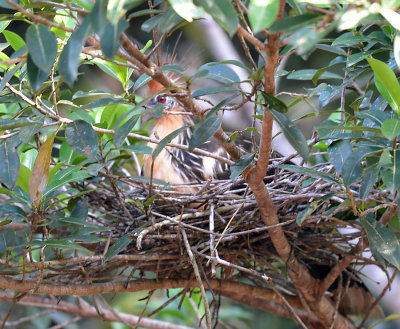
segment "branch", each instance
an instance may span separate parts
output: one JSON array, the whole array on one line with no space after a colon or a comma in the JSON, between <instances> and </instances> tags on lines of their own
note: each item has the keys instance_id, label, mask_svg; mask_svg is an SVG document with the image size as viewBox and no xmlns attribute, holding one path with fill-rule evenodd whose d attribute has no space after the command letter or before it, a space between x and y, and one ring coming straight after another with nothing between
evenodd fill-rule
<instances>
[{"instance_id":1,"label":"branch","mask_svg":"<svg viewBox=\"0 0 400 329\"><path fill-rule=\"evenodd\" d=\"M25 296L16 303L18 304L28 306L44 308L66 312L81 316L83 318L91 317L114 322L122 322L131 326L138 326L151 329L193 329L193 328L181 325L174 324L170 324L166 322L147 318L139 318L138 316L124 313L119 313L106 309L101 309L100 315L95 307L83 302L82 300L77 304L61 301L54 299L43 298L31 296ZM13 292L2 292L0 295L0 299L12 301L14 297Z\"/></svg>"},{"instance_id":2,"label":"branch","mask_svg":"<svg viewBox=\"0 0 400 329\"><path fill-rule=\"evenodd\" d=\"M46 294L62 296L71 295L83 296L97 294L127 292L136 292L146 290L186 288L196 288L200 287L199 283L195 280L184 280L161 279L157 280L136 280L128 282L109 282L85 284L70 284L67 286L43 283L39 286L35 294ZM227 280L221 280L211 279L208 280L210 288L224 295L226 293L236 293L253 297L261 298L273 301L280 304L284 303L280 296L269 289ZM29 292L36 287L37 283L35 280L16 280L10 277L0 277L0 289L11 289L22 292ZM301 306L298 298L290 295L284 295L285 299L289 301L295 307Z\"/></svg>"}]
</instances>

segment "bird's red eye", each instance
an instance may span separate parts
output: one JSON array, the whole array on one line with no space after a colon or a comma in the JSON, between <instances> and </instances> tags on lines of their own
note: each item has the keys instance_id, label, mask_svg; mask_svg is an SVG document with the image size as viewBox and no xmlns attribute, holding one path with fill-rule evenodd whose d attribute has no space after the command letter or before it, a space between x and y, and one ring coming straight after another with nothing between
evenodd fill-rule
<instances>
[{"instance_id":1,"label":"bird's red eye","mask_svg":"<svg viewBox=\"0 0 400 329\"><path fill-rule=\"evenodd\" d=\"M158 102L161 103L165 103L166 101L166 97L164 96L159 96L158 98Z\"/></svg>"}]
</instances>

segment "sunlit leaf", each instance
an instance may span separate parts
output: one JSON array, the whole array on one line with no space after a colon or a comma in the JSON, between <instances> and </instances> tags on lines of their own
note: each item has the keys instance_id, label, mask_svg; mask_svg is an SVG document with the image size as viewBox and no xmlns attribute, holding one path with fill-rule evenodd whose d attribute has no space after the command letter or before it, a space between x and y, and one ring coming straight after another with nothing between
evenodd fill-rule
<instances>
[{"instance_id":1,"label":"sunlit leaf","mask_svg":"<svg viewBox=\"0 0 400 329\"><path fill-rule=\"evenodd\" d=\"M3 33L7 41L15 51L16 51L24 46L25 46L25 41L17 34L11 31L5 30L4 29Z\"/></svg>"},{"instance_id":2,"label":"sunlit leaf","mask_svg":"<svg viewBox=\"0 0 400 329\"><path fill-rule=\"evenodd\" d=\"M389 66L383 62L376 59L370 58L366 58L373 70L375 74L388 91L390 95L396 104L397 106L397 111L400 107L400 86L396 76ZM390 104L390 99L387 99L389 102ZM399 111L397 114L400 115Z\"/></svg>"},{"instance_id":3,"label":"sunlit leaf","mask_svg":"<svg viewBox=\"0 0 400 329\"><path fill-rule=\"evenodd\" d=\"M248 11L248 15L251 27L254 33L257 33L267 28L274 22L277 15L279 11L279 0L266 0L262 1L258 0L250 0Z\"/></svg>"},{"instance_id":4,"label":"sunlit leaf","mask_svg":"<svg viewBox=\"0 0 400 329\"><path fill-rule=\"evenodd\" d=\"M195 5L194 5L192 0L169 0L170 4L177 14L189 22L191 22L196 18L204 18L205 13L203 9L202 8Z\"/></svg>"},{"instance_id":5,"label":"sunlit leaf","mask_svg":"<svg viewBox=\"0 0 400 329\"><path fill-rule=\"evenodd\" d=\"M387 120L383 122L381 127L382 131L382 134L389 140L393 141L396 137L400 135L400 120L396 119L387 119Z\"/></svg>"},{"instance_id":6,"label":"sunlit leaf","mask_svg":"<svg viewBox=\"0 0 400 329\"><path fill-rule=\"evenodd\" d=\"M237 13L231 1L227 0L220 0L216 1L212 0L194 0L195 4L203 7L206 12L208 12L221 27L226 30L231 37L236 33L237 27L239 23Z\"/></svg>"}]
</instances>

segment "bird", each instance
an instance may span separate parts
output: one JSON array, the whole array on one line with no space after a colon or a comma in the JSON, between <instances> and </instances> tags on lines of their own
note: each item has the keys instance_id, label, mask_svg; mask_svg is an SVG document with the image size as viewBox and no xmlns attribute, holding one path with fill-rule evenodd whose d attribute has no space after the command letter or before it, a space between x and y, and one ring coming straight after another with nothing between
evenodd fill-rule
<instances>
[{"instance_id":1,"label":"bird","mask_svg":"<svg viewBox=\"0 0 400 329\"><path fill-rule=\"evenodd\" d=\"M150 177L164 181L174 185L191 184L197 184L210 179L223 179L229 177L229 166L225 163L210 157L203 156L187 150L166 146L153 161L152 154L145 155L143 159L143 173L145 177ZM153 97L147 106L153 106L160 103L163 107L163 112L161 116L155 120L155 123L150 135L154 139L161 140L178 129L186 126L187 128L170 142L188 146L193 135L193 131L196 121L191 112L184 107L177 97L171 94L161 93ZM213 137L197 148L219 156L228 157L227 153L220 143ZM199 188L189 186L177 188L183 192L196 193ZM157 91L161 88L156 82L150 85L153 92ZM158 146L153 143L147 143L153 150Z\"/></svg>"}]
</instances>

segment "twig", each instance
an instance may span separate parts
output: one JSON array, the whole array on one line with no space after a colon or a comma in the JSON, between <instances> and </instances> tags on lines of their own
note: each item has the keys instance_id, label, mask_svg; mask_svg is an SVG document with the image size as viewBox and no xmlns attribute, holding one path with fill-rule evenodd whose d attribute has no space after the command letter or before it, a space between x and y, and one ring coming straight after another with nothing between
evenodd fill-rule
<instances>
[{"instance_id":1,"label":"twig","mask_svg":"<svg viewBox=\"0 0 400 329\"><path fill-rule=\"evenodd\" d=\"M204 286L202 282L202 281L197 263L192 251L185 231L184 228L181 228L181 233L184 243L187 252L194 271L195 277L200 287L201 294L202 296L205 309L206 318L207 324L207 328L210 329L212 328L211 314Z\"/></svg>"}]
</instances>

